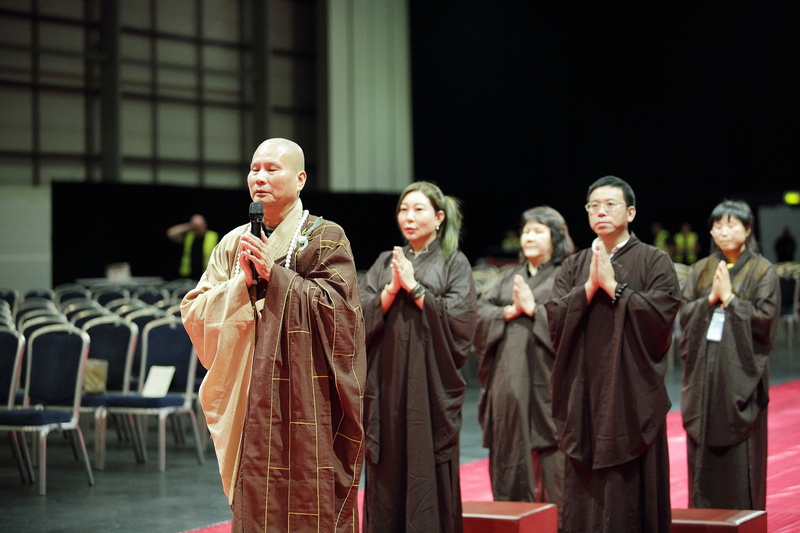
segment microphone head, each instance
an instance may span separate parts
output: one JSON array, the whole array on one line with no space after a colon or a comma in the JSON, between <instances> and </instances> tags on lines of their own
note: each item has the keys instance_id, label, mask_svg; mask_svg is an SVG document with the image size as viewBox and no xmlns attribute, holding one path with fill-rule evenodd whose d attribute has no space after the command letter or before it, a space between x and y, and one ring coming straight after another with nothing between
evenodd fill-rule
<instances>
[{"instance_id":1,"label":"microphone head","mask_svg":"<svg viewBox=\"0 0 800 533\"><path fill-rule=\"evenodd\" d=\"M257 218L259 219L263 218L263 204L259 202L251 202L249 209L249 215L251 219Z\"/></svg>"}]
</instances>

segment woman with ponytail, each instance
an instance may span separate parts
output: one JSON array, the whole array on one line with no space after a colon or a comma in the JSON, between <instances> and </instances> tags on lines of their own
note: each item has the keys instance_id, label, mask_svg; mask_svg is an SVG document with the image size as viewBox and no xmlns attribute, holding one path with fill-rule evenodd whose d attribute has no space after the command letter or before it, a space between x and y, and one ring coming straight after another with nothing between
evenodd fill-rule
<instances>
[{"instance_id":1,"label":"woman with ponytail","mask_svg":"<svg viewBox=\"0 0 800 533\"><path fill-rule=\"evenodd\" d=\"M363 528L366 533L418 531L461 532L462 526L459 469L461 412L466 384L459 372L471 349L476 323L476 293L469 261L458 248L462 218L457 199L447 196L433 183L421 181L410 184L401 194L396 209L397 224L407 244L382 253L366 274L361 288L368 355L368 370L365 391L365 427L367 435L366 477Z\"/></svg>"}]
</instances>

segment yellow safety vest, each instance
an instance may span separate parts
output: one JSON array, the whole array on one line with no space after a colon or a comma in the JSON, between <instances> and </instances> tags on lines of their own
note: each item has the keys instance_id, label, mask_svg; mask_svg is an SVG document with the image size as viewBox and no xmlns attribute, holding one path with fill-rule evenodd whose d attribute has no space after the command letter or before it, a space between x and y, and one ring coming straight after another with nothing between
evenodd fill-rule
<instances>
[{"instance_id":1,"label":"yellow safety vest","mask_svg":"<svg viewBox=\"0 0 800 533\"><path fill-rule=\"evenodd\" d=\"M698 236L694 231L687 234L681 232L674 234L673 238L675 246L674 261L678 263L683 263L689 265L694 264L697 260L696 247L698 239Z\"/></svg>"},{"instance_id":2,"label":"yellow safety vest","mask_svg":"<svg viewBox=\"0 0 800 533\"><path fill-rule=\"evenodd\" d=\"M184 241L183 252L179 269L179 275L182 277L188 277L191 273L191 251L195 238L195 233L190 231L185 234ZM204 233L202 250L203 262L203 269L207 264L212 252L218 241L218 233L208 230Z\"/></svg>"}]
</instances>

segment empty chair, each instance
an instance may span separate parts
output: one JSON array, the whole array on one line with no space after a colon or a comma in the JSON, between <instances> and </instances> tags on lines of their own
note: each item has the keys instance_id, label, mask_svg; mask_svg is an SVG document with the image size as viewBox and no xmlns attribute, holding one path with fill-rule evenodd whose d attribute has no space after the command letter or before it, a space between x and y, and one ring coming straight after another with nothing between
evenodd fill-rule
<instances>
[{"instance_id":1,"label":"empty chair","mask_svg":"<svg viewBox=\"0 0 800 533\"><path fill-rule=\"evenodd\" d=\"M28 290L24 293L23 300L24 301L34 298L41 298L48 299L52 302L55 302L55 294L53 290L48 288L36 288Z\"/></svg>"},{"instance_id":2,"label":"empty chair","mask_svg":"<svg viewBox=\"0 0 800 533\"><path fill-rule=\"evenodd\" d=\"M95 359L100 359L108 362L106 385L107 391L121 392L125 393L129 392L130 377L133 370L133 356L134 348L137 343L139 332L137 325L113 314L107 314L102 316L95 317L86 322L82 328L89 336L91 341L89 357Z\"/></svg>"},{"instance_id":3,"label":"empty chair","mask_svg":"<svg viewBox=\"0 0 800 533\"><path fill-rule=\"evenodd\" d=\"M0 410L0 430L10 431L15 438L18 433L34 433L38 449L39 495L46 495L46 475L47 437L50 431L68 431L78 440L89 485L94 486L94 480L79 422L79 409L85 368L90 343L89 336L68 323L48 325L35 331L28 342L28 353L24 394L24 408ZM49 406L70 404L68 409Z\"/></svg>"},{"instance_id":4,"label":"empty chair","mask_svg":"<svg viewBox=\"0 0 800 533\"><path fill-rule=\"evenodd\" d=\"M137 424L133 420L136 415L158 415L158 439L159 471L165 471L166 439L166 421L169 416L175 414L186 414L190 420L194 436L198 460L202 464L204 460L197 421L192 405L197 359L194 349L180 319L172 316L166 316L147 323L141 333L142 352L139 373L139 388L137 394L109 394L104 408L98 418L97 446L102 447L97 457L104 457L106 437L105 433L105 419L107 414L125 414L134 428L134 434L137 438L135 450L140 461L146 461L146 444ZM168 395L161 397L150 397L142 394L144 382L153 366L175 367L175 370ZM104 467L100 462L98 469Z\"/></svg>"},{"instance_id":5,"label":"empty chair","mask_svg":"<svg viewBox=\"0 0 800 533\"><path fill-rule=\"evenodd\" d=\"M78 300L91 300L91 293L88 289L81 285L75 284L63 284L58 286L54 289L55 301L58 308L62 310L71 302Z\"/></svg>"},{"instance_id":6,"label":"empty chair","mask_svg":"<svg viewBox=\"0 0 800 533\"><path fill-rule=\"evenodd\" d=\"M184 296L191 290L197 286L197 281L186 278L180 278L166 283L164 287L170 294L170 304L180 303Z\"/></svg>"},{"instance_id":7,"label":"empty chair","mask_svg":"<svg viewBox=\"0 0 800 533\"><path fill-rule=\"evenodd\" d=\"M53 302L45 298L31 298L21 303L18 308L15 318L17 325L27 316L31 316L34 314L41 314L46 312L51 313L59 313L58 309Z\"/></svg>"},{"instance_id":8,"label":"empty chair","mask_svg":"<svg viewBox=\"0 0 800 533\"><path fill-rule=\"evenodd\" d=\"M145 325L150 322L167 315L161 309L142 303L141 307L134 308L126 313L124 310L120 310L123 314L124 319L134 323L138 328L140 335L144 330ZM131 390L139 390L139 376L138 372L141 359L141 354L143 347L141 342L136 345L134 350L133 369L134 369L132 377Z\"/></svg>"},{"instance_id":9,"label":"empty chair","mask_svg":"<svg viewBox=\"0 0 800 533\"><path fill-rule=\"evenodd\" d=\"M144 309L157 309L138 299L131 298L124 302L121 302L121 305L117 305L117 301L112 302L106 307L108 308L117 314L124 317L137 310Z\"/></svg>"},{"instance_id":10,"label":"empty chair","mask_svg":"<svg viewBox=\"0 0 800 533\"><path fill-rule=\"evenodd\" d=\"M44 313L31 316L27 316L18 324L18 330L28 339L30 339L33 332L38 329L47 325L61 323L68 323L68 319L59 313Z\"/></svg>"},{"instance_id":11,"label":"empty chair","mask_svg":"<svg viewBox=\"0 0 800 533\"><path fill-rule=\"evenodd\" d=\"M128 305L132 303L131 297L124 297L111 300L103 304L104 307L110 311L117 313L118 310L125 308L129 309Z\"/></svg>"},{"instance_id":12,"label":"empty chair","mask_svg":"<svg viewBox=\"0 0 800 533\"><path fill-rule=\"evenodd\" d=\"M102 308L97 309L93 308L85 309L73 315L70 320L75 326L82 329L85 323L95 318L103 316L118 316L111 312Z\"/></svg>"},{"instance_id":13,"label":"empty chair","mask_svg":"<svg viewBox=\"0 0 800 533\"><path fill-rule=\"evenodd\" d=\"M12 318L16 316L16 312L20 301L20 295L18 290L9 288L0 288L0 300L7 302L9 306L11 312Z\"/></svg>"},{"instance_id":14,"label":"empty chair","mask_svg":"<svg viewBox=\"0 0 800 533\"><path fill-rule=\"evenodd\" d=\"M93 413L95 418L95 443L99 442L99 431L105 420L99 421L105 414L100 410L106 405L108 393L128 393L132 370L134 348L138 339L138 327L134 323L127 321L116 315L109 313L100 316L96 316L85 322L82 328L89 336L91 341L89 354L89 358L106 361L107 365L105 386L106 393L84 393L81 402L81 413ZM96 444L95 449L95 458L96 464L100 469L104 463L103 449Z\"/></svg>"},{"instance_id":15,"label":"empty chair","mask_svg":"<svg viewBox=\"0 0 800 533\"><path fill-rule=\"evenodd\" d=\"M117 300L126 300L130 299L130 293L126 288L113 286L105 286L92 289L92 298L105 307L110 302Z\"/></svg>"},{"instance_id":16,"label":"empty chair","mask_svg":"<svg viewBox=\"0 0 800 533\"><path fill-rule=\"evenodd\" d=\"M18 314L16 321L16 328L21 331L24 324L36 318L45 317L53 317L66 318L55 309L39 308L26 310Z\"/></svg>"},{"instance_id":17,"label":"empty chair","mask_svg":"<svg viewBox=\"0 0 800 533\"><path fill-rule=\"evenodd\" d=\"M67 324L68 322L63 315L55 313L53 314L46 314L38 315L23 320L17 329L22 334L25 339L30 339L35 331L54 324ZM23 365L25 365L31 349L29 341L23 357ZM23 373L20 385L25 387L25 374ZM20 390L18 398L18 403L22 403L22 394Z\"/></svg>"},{"instance_id":18,"label":"empty chair","mask_svg":"<svg viewBox=\"0 0 800 533\"><path fill-rule=\"evenodd\" d=\"M11 409L15 408L17 392L19 387L25 342L24 337L16 330L0 327L0 393L3 399L0 409ZM10 441L23 483L33 481L33 475L27 450L26 442L12 434Z\"/></svg>"},{"instance_id":19,"label":"empty chair","mask_svg":"<svg viewBox=\"0 0 800 533\"><path fill-rule=\"evenodd\" d=\"M66 306L61 309L62 314L69 320L71 321L76 314L82 311L89 310L97 310L108 311L94 299L82 299L69 302Z\"/></svg>"},{"instance_id":20,"label":"empty chair","mask_svg":"<svg viewBox=\"0 0 800 533\"><path fill-rule=\"evenodd\" d=\"M16 394L20 381L20 374L25 344L25 339L18 331L7 328L0 328L0 394L2 394L2 402L0 406L5 406L5 408L12 408L15 406Z\"/></svg>"},{"instance_id":21,"label":"empty chair","mask_svg":"<svg viewBox=\"0 0 800 533\"><path fill-rule=\"evenodd\" d=\"M169 301L170 295L167 290L156 286L144 286L136 289L132 292L132 297L140 300L150 305L163 306L163 304Z\"/></svg>"},{"instance_id":22,"label":"empty chair","mask_svg":"<svg viewBox=\"0 0 800 533\"><path fill-rule=\"evenodd\" d=\"M15 322L13 318L13 314L10 305L4 300L0 300L0 326L6 327L15 328Z\"/></svg>"}]
</instances>

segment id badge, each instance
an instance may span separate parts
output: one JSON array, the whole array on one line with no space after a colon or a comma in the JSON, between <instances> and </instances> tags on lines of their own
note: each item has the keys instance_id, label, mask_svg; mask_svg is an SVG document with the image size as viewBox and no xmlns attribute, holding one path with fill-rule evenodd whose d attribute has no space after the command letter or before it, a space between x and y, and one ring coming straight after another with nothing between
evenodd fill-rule
<instances>
[{"instance_id":1,"label":"id badge","mask_svg":"<svg viewBox=\"0 0 800 533\"><path fill-rule=\"evenodd\" d=\"M715 342L721 341L725 317L725 310L718 308L713 312L707 333L707 340Z\"/></svg>"}]
</instances>

